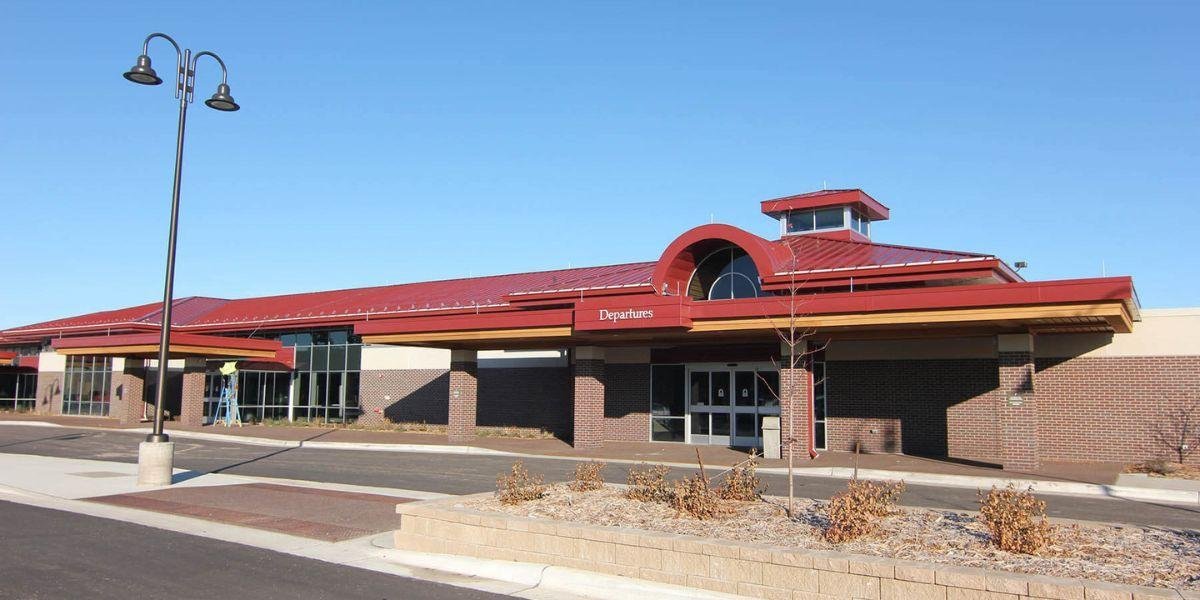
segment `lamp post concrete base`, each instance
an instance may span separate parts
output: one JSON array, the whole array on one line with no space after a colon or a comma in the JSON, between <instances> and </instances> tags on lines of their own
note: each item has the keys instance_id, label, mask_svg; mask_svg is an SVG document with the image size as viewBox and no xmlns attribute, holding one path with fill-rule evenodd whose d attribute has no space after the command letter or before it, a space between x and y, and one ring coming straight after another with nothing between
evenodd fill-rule
<instances>
[{"instance_id":1,"label":"lamp post concrete base","mask_svg":"<svg viewBox=\"0 0 1200 600\"><path fill-rule=\"evenodd\" d=\"M173 458L174 442L142 442L139 446L138 477L137 484L143 486L166 486L172 484L173 466Z\"/></svg>"}]
</instances>

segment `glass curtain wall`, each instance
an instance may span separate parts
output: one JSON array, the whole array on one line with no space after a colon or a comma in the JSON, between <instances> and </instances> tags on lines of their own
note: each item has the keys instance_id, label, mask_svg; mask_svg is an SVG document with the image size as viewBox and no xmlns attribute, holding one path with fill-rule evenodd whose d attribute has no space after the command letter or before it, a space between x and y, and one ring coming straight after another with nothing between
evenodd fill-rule
<instances>
[{"instance_id":1,"label":"glass curtain wall","mask_svg":"<svg viewBox=\"0 0 1200 600\"><path fill-rule=\"evenodd\" d=\"M111 357L89 356L68 356L64 378L62 414L69 415L104 416L109 415L112 365Z\"/></svg>"},{"instance_id":2,"label":"glass curtain wall","mask_svg":"<svg viewBox=\"0 0 1200 600\"><path fill-rule=\"evenodd\" d=\"M27 373L18 372L14 373L0 373L0 410L12 409L18 411L31 410L35 407L37 378L37 373Z\"/></svg>"},{"instance_id":3,"label":"glass curtain wall","mask_svg":"<svg viewBox=\"0 0 1200 600\"><path fill-rule=\"evenodd\" d=\"M282 345L296 347L296 374L292 381L293 389L294 419L327 422L350 422L356 420L360 412L359 395L361 357L362 348L360 340L350 335L348 331L327 331L287 334L281 336Z\"/></svg>"},{"instance_id":4,"label":"glass curtain wall","mask_svg":"<svg viewBox=\"0 0 1200 600\"><path fill-rule=\"evenodd\" d=\"M237 372L238 406L241 420L245 423L254 423L273 420L288 420L288 415L291 380L291 374L287 372L246 370ZM222 390L226 379L218 373L209 372L206 377L205 390L205 421L211 422L217 411Z\"/></svg>"}]
</instances>

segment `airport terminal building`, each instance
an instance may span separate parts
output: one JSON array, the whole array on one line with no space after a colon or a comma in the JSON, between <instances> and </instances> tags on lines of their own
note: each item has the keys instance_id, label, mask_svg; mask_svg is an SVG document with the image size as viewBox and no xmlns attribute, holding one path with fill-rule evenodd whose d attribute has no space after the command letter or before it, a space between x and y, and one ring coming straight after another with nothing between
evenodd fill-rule
<instances>
[{"instance_id":1,"label":"airport terminal building","mask_svg":"<svg viewBox=\"0 0 1200 600\"><path fill-rule=\"evenodd\" d=\"M237 360L242 420L312 420L367 423L420 422L445 426L452 441L470 441L483 426L548 430L582 448L621 441L757 446L764 416L781 416L783 434L809 453L853 450L904 453L1036 470L1046 461L1134 461L1172 453L1165 431L1200 398L1200 309L1141 310L1129 276L1029 282L1005 262L989 254L876 243L872 231L890 216L888 208L860 190L828 190L763 201L758 208L779 227L769 238L721 223L697 226L674 239L655 261L234 300L206 297L181 298L174 303L168 410L181 423L198 427L212 416L220 387L219 366ZM0 405L50 414L110 417L132 424L151 414L161 307L153 303L0 330Z\"/></svg>"}]
</instances>

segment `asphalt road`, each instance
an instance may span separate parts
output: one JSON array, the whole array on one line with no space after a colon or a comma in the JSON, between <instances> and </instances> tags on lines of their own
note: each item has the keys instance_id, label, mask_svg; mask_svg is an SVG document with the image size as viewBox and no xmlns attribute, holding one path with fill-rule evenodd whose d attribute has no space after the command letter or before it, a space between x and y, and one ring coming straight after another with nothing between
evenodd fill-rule
<instances>
[{"instance_id":1,"label":"asphalt road","mask_svg":"<svg viewBox=\"0 0 1200 600\"><path fill-rule=\"evenodd\" d=\"M100 518L0 501L0 521L3 525L0 547L0 599L55 599L126 600L130 598L223 598L289 600L307 598L438 600L477 600L506 598L498 595L338 565L241 545Z\"/></svg>"},{"instance_id":2,"label":"asphalt road","mask_svg":"<svg viewBox=\"0 0 1200 600\"><path fill-rule=\"evenodd\" d=\"M200 471L408 489L451 494L467 494L494 490L497 474L508 470L514 460L510 457L266 447L176 438L176 467ZM139 434L116 431L83 430L0 425L0 452L136 463ZM1200 507L1118 499L1045 495L1049 516L1085 520L1200 529ZM978 510L976 490L910 485L901 500L901 504L959 510ZM845 487L843 480L815 477L796 477L796 495L824 499ZM532 472L543 473L550 482L568 480L574 468L573 461L552 459L525 459L525 464ZM763 476L769 494L786 494L785 476ZM624 482L625 465L609 465L604 473L607 481Z\"/></svg>"}]
</instances>

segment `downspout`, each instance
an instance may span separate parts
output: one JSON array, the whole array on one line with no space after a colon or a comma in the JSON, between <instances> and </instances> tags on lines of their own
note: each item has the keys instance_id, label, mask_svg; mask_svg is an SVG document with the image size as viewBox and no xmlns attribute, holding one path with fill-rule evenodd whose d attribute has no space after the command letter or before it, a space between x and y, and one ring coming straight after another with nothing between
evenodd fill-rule
<instances>
[{"instance_id":1,"label":"downspout","mask_svg":"<svg viewBox=\"0 0 1200 600\"><path fill-rule=\"evenodd\" d=\"M815 459L820 455L815 448L815 411L814 384L812 364L812 356L806 356L807 387L806 396L808 403L807 417L808 425L807 447L810 460Z\"/></svg>"}]
</instances>

